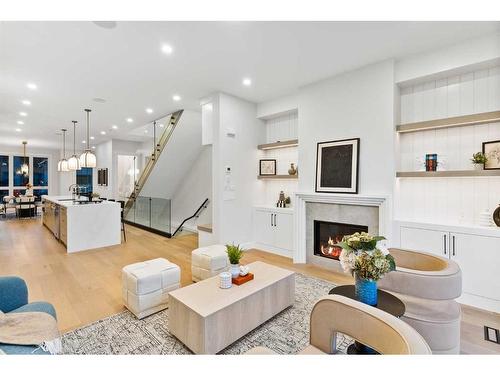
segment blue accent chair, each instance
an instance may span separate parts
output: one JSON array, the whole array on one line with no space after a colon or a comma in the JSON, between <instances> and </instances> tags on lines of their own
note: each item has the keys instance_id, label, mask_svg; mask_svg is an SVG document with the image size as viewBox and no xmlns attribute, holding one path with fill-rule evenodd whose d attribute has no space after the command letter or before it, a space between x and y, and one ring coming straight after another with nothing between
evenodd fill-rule
<instances>
[{"instance_id":1,"label":"blue accent chair","mask_svg":"<svg viewBox=\"0 0 500 375\"><path fill-rule=\"evenodd\" d=\"M5 313L36 312L45 312L57 319L54 307L49 302L36 302L28 303L28 289L24 280L18 277L12 277L0 277L0 310ZM9 345L0 343L0 349L7 354L50 354L35 346L31 346Z\"/></svg>"}]
</instances>

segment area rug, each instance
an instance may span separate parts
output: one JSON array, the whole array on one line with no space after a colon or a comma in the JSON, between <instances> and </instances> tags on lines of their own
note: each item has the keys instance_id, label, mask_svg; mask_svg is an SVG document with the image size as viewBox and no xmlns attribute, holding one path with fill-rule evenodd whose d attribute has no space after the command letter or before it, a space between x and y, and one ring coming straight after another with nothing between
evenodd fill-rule
<instances>
[{"instance_id":1,"label":"area rug","mask_svg":"<svg viewBox=\"0 0 500 375\"><path fill-rule=\"evenodd\" d=\"M64 354L193 354L190 350L168 332L169 310L168 309L141 320L137 320L128 310L65 334L62 339ZM263 346L271 349L280 354L293 354L298 352L309 344L309 321L311 309L320 297L327 294L335 285L329 282L299 274L295 274L296 284L295 302L293 306L286 309L223 350L220 354L241 354L254 347ZM344 353L353 340L348 337L338 334L337 348Z\"/></svg>"}]
</instances>

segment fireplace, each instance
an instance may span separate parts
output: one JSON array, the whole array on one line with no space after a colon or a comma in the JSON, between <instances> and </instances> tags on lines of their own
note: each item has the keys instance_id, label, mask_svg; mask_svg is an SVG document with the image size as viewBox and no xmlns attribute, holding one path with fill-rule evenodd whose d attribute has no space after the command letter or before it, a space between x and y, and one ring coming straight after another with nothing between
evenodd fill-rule
<instances>
[{"instance_id":1,"label":"fireplace","mask_svg":"<svg viewBox=\"0 0 500 375\"><path fill-rule=\"evenodd\" d=\"M320 256L336 260L338 260L342 249L338 246L335 245L342 240L343 236L353 234L356 232L368 232L368 228L367 226L351 224L314 220L314 255Z\"/></svg>"}]
</instances>

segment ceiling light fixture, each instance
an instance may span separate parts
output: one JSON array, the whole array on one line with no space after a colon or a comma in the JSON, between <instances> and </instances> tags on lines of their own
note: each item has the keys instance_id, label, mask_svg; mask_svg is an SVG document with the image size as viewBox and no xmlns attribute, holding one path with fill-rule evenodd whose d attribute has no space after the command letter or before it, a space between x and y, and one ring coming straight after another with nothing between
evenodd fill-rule
<instances>
[{"instance_id":1,"label":"ceiling light fixture","mask_svg":"<svg viewBox=\"0 0 500 375\"><path fill-rule=\"evenodd\" d=\"M20 128L16 128L15 130L16 132L20 132L23 130Z\"/></svg>"},{"instance_id":2,"label":"ceiling light fixture","mask_svg":"<svg viewBox=\"0 0 500 375\"><path fill-rule=\"evenodd\" d=\"M125 120L129 123L132 123L133 121L133 119L132 118L128 118Z\"/></svg>"},{"instance_id":3,"label":"ceiling light fixture","mask_svg":"<svg viewBox=\"0 0 500 375\"><path fill-rule=\"evenodd\" d=\"M252 82L250 78L244 78L242 82L244 84L242 85L249 86L253 83Z\"/></svg>"},{"instance_id":4,"label":"ceiling light fixture","mask_svg":"<svg viewBox=\"0 0 500 375\"><path fill-rule=\"evenodd\" d=\"M23 121L19 120L17 122L18 125L22 125L25 123Z\"/></svg>"},{"instance_id":5,"label":"ceiling light fixture","mask_svg":"<svg viewBox=\"0 0 500 375\"><path fill-rule=\"evenodd\" d=\"M181 99L182 98L178 95L173 95L172 99L175 101L180 101Z\"/></svg>"},{"instance_id":6,"label":"ceiling light fixture","mask_svg":"<svg viewBox=\"0 0 500 375\"><path fill-rule=\"evenodd\" d=\"M23 100L21 101L23 105L30 106L31 104L32 103L28 100Z\"/></svg>"},{"instance_id":7,"label":"ceiling light fixture","mask_svg":"<svg viewBox=\"0 0 500 375\"><path fill-rule=\"evenodd\" d=\"M29 83L25 86L31 90L35 90L37 89L37 85L33 83Z\"/></svg>"},{"instance_id":8,"label":"ceiling light fixture","mask_svg":"<svg viewBox=\"0 0 500 375\"><path fill-rule=\"evenodd\" d=\"M117 128L118 130L118 126L114 125L112 125L112 129L116 130Z\"/></svg>"},{"instance_id":9,"label":"ceiling light fixture","mask_svg":"<svg viewBox=\"0 0 500 375\"><path fill-rule=\"evenodd\" d=\"M149 108L145 108L147 109L145 111L149 114L153 113L153 109Z\"/></svg>"},{"instance_id":10,"label":"ceiling light fixture","mask_svg":"<svg viewBox=\"0 0 500 375\"><path fill-rule=\"evenodd\" d=\"M89 136L90 130L90 121L89 117L91 110L89 109L85 109L87 120L87 139L86 143L87 145L87 149L80 156L80 163L82 167L91 168L95 168L97 163L96 162L96 157L95 155L90 148L90 140Z\"/></svg>"},{"instance_id":11,"label":"ceiling light fixture","mask_svg":"<svg viewBox=\"0 0 500 375\"><path fill-rule=\"evenodd\" d=\"M19 112L19 115L23 117L26 117L27 115L27 113L25 112Z\"/></svg>"},{"instance_id":12,"label":"ceiling light fixture","mask_svg":"<svg viewBox=\"0 0 500 375\"><path fill-rule=\"evenodd\" d=\"M19 174L26 176L29 174L29 166L26 161L26 149L27 141L24 141L22 142L23 146L23 163L20 168L16 173Z\"/></svg>"},{"instance_id":13,"label":"ceiling light fixture","mask_svg":"<svg viewBox=\"0 0 500 375\"><path fill-rule=\"evenodd\" d=\"M173 47L167 44L163 44L161 48L161 50L164 54L168 55L172 54L173 50Z\"/></svg>"},{"instance_id":14,"label":"ceiling light fixture","mask_svg":"<svg viewBox=\"0 0 500 375\"><path fill-rule=\"evenodd\" d=\"M80 170L81 168L79 159L76 154L76 125L77 121L73 120L73 147L73 154L68 161L68 169L69 171L73 171Z\"/></svg>"},{"instance_id":15,"label":"ceiling light fixture","mask_svg":"<svg viewBox=\"0 0 500 375\"><path fill-rule=\"evenodd\" d=\"M96 137L92 136L91 135L90 140L94 140L95 138Z\"/></svg>"},{"instance_id":16,"label":"ceiling light fixture","mask_svg":"<svg viewBox=\"0 0 500 375\"><path fill-rule=\"evenodd\" d=\"M57 169L60 172L69 172L68 161L65 156L66 155L65 144L65 138L67 129L61 129L63 133L62 132L63 138L63 158L58 162Z\"/></svg>"},{"instance_id":17,"label":"ceiling light fixture","mask_svg":"<svg viewBox=\"0 0 500 375\"><path fill-rule=\"evenodd\" d=\"M90 148L95 149L96 149L96 146L93 146Z\"/></svg>"},{"instance_id":18,"label":"ceiling light fixture","mask_svg":"<svg viewBox=\"0 0 500 375\"><path fill-rule=\"evenodd\" d=\"M106 132L105 131L101 131L100 134L102 135L106 135Z\"/></svg>"},{"instance_id":19,"label":"ceiling light fixture","mask_svg":"<svg viewBox=\"0 0 500 375\"><path fill-rule=\"evenodd\" d=\"M84 140L82 140L82 144L86 144L86 141Z\"/></svg>"}]
</instances>

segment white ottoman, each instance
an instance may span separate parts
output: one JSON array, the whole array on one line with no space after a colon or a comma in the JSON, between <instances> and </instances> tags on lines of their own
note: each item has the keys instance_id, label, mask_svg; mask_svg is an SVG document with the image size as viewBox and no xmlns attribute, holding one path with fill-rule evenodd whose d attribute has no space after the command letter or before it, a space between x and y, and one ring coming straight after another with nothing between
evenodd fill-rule
<instances>
[{"instance_id":1,"label":"white ottoman","mask_svg":"<svg viewBox=\"0 0 500 375\"><path fill-rule=\"evenodd\" d=\"M141 319L145 317L168 307L168 293L180 287L180 267L162 258L158 258L151 260L132 264L125 266L122 270L122 288L124 304L137 318Z\"/></svg>"},{"instance_id":2,"label":"white ottoman","mask_svg":"<svg viewBox=\"0 0 500 375\"><path fill-rule=\"evenodd\" d=\"M226 251L226 247L222 245L213 245L196 249L192 253L192 261L191 265L192 275L192 280L196 282L209 278L229 269L229 260Z\"/></svg>"}]
</instances>

